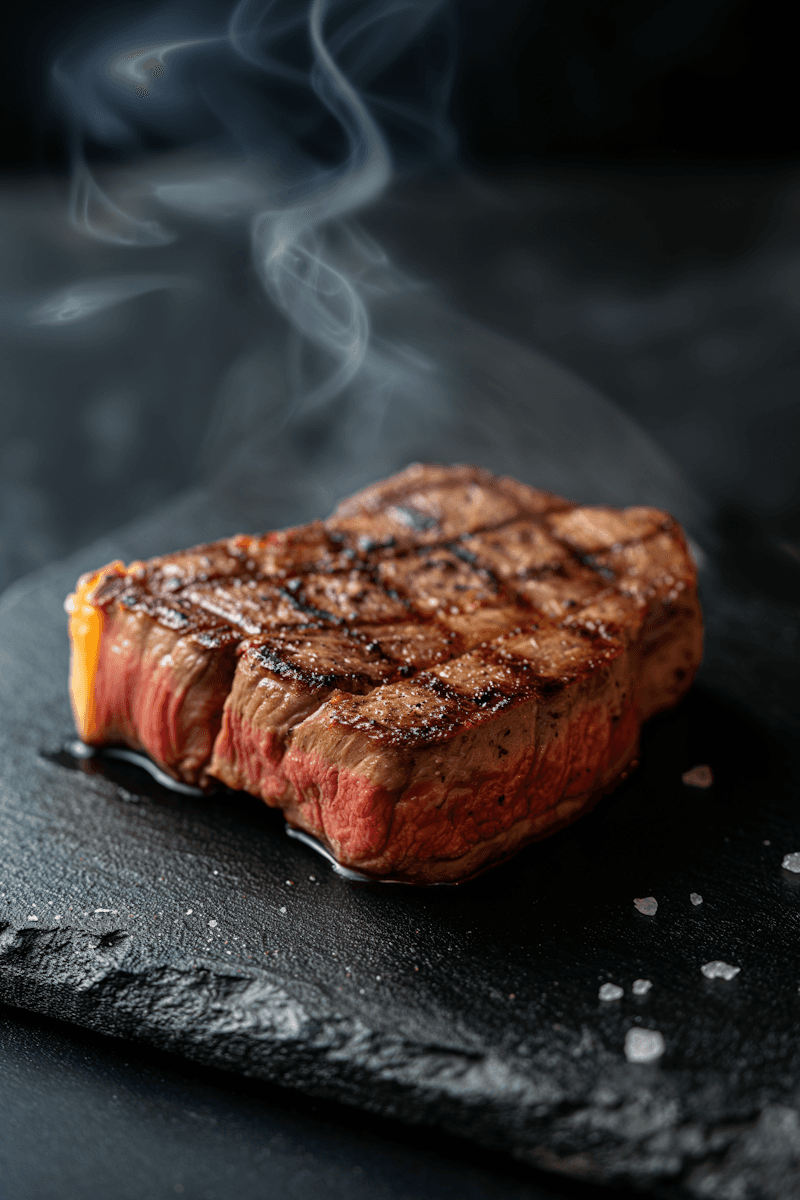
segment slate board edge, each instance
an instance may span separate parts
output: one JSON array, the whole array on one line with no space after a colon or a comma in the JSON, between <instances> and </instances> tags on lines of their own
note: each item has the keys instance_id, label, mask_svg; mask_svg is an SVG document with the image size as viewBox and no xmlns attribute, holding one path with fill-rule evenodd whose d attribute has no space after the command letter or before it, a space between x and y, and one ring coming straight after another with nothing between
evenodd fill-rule
<instances>
[{"instance_id":1,"label":"slate board edge","mask_svg":"<svg viewBox=\"0 0 800 1200\"><path fill-rule=\"evenodd\" d=\"M412 1126L425 1126L504 1154L529 1167L606 1189L622 1187L657 1197L697 1196L695 1188L685 1190L681 1182L695 1167L678 1148L686 1128L671 1128L655 1154L642 1142L618 1145L619 1155L606 1152L598 1160L584 1150L561 1157L545 1143L554 1118L589 1109L585 1096L568 1102L541 1077L538 1087L498 1056L466 1055L445 1046L415 1044L335 1011L318 991L313 998L314 1016L294 991L308 988L260 973L228 975L197 964L133 972L120 965L97 965L104 952L97 936L80 929L17 929L0 927L0 1003L89 1029L96 1034L142 1043L200 1064L297 1091L302 1094ZM598 1079L598 1088L609 1082L648 1103L668 1103L658 1066L619 1065L607 1054L608 1075ZM70 974L70 952L80 973L85 973L87 952L96 959L92 984L77 991L54 981L53 943L65 954L59 965L63 974ZM706 1133L721 1149L757 1130L764 1112L747 1124ZM193 1008L196 1039L185 1015ZM791 1192L769 1192L781 1200ZM16 956L25 965L8 965ZM30 969L39 949L37 969Z\"/></svg>"},{"instance_id":2,"label":"slate board edge","mask_svg":"<svg viewBox=\"0 0 800 1200\"><path fill-rule=\"evenodd\" d=\"M530 1079L515 1079L506 1062L481 1056L469 1058L444 1046L416 1045L332 1010L317 992L313 1018L288 982L260 973L223 975L207 965L138 972L109 964L96 972L91 987L76 991L53 981L53 949L58 946L61 970L68 975L71 951L84 970L87 951L102 958L101 938L76 928L24 929L0 928L0 1001L14 1007L81 1026L101 1035L141 1042L199 1063L273 1084L411 1125L432 1125L458 1137L470 1136L490 1150L501 1151L530 1166L560 1171L557 1157L536 1141L535 1130L546 1125L533 1111L537 1105L547 1107L547 1082L543 1079L540 1095L534 1094ZM608 1170L584 1158L578 1175L589 1181L609 1184ZM200 1036L193 1039L186 1009L193 1009ZM563 1173L575 1175L576 1162L565 1164ZM26 961L24 966L8 965L8 958ZM217 1037L208 1039L209 1025L217 1027ZM30 969L39 949L39 969ZM157 1014L153 1020L142 1020L143 1013Z\"/></svg>"},{"instance_id":3,"label":"slate board edge","mask_svg":"<svg viewBox=\"0 0 800 1200\"><path fill-rule=\"evenodd\" d=\"M16 929L7 924L0 932L0 1001L16 1008L81 1026L101 1035L145 1044L192 1061L408 1125L424 1126L503 1154L534 1169L607 1189L623 1188L666 1199L706 1196L728 1200L735 1194L775 1200L794 1200L796 1173L787 1174L796 1113L779 1105L767 1105L748 1122L703 1131L704 1152L686 1155L687 1143L699 1133L698 1126L664 1128L662 1135L625 1144L596 1158L585 1150L562 1156L547 1146L547 1131L554 1118L592 1110L585 1097L570 1104L552 1093L544 1076L537 1095L530 1077L517 1076L503 1059L465 1055L448 1047L414 1044L336 1012L319 991L313 997L314 1017L294 991L308 988L260 973L224 974L200 964L135 972L114 961L124 935L105 953L98 936L79 929ZM596 1090L606 1083L650 1104L669 1103L658 1066L618 1065L610 1053ZM54 981L53 940L68 954L59 966L68 975L71 961L85 974L87 953L95 959L92 984L77 991ZM744 1169L767 1184L762 1191L728 1192L724 1158L731 1149L735 1177ZM199 1036L193 1039L186 1009L193 1009ZM42 950L36 970L30 968L37 949Z\"/></svg>"}]
</instances>

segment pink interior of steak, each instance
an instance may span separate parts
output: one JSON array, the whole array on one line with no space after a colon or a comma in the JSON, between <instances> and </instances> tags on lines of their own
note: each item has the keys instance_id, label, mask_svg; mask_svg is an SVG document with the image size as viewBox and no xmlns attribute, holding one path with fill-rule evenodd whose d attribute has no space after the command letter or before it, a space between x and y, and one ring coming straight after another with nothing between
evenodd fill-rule
<instances>
[{"instance_id":1,"label":"pink interior of steak","mask_svg":"<svg viewBox=\"0 0 800 1200\"><path fill-rule=\"evenodd\" d=\"M537 787L551 804L608 782L596 766L581 777L581 746L572 745L572 785L564 782L564 737L603 740L604 771L622 769L635 741L639 720L679 698L701 657L695 574L681 531L667 515L654 509L587 509L472 467L415 467L344 502L328 521L261 537L244 536L151 561L100 583L93 599L107 614L98 685L98 742L121 741L144 748L177 777L193 783L209 775L275 802L341 852L337 811L366 859L377 856L390 796L412 785L394 777L389 745L413 752L438 746L458 779L456 739L512 712L534 704L552 741L516 755L517 791ZM491 817L501 834L516 818L505 797L512 756L499 745L495 763L464 762L487 783L496 776L499 802L492 800ZM322 803L331 768L322 746L337 744L336 788L327 806ZM565 732L558 698L569 684L574 721ZM417 766L418 799L431 784L431 763ZM441 813L427 824L433 842L444 837ZM614 680L623 662L636 687ZM596 676L606 690L601 705L592 691Z\"/></svg>"}]
</instances>

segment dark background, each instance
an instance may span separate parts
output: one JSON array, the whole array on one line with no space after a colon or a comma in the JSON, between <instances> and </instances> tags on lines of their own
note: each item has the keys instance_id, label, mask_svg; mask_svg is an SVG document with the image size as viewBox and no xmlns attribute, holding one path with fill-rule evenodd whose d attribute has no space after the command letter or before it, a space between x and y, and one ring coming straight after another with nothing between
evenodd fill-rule
<instances>
[{"instance_id":1,"label":"dark background","mask_svg":"<svg viewBox=\"0 0 800 1200\"><path fill-rule=\"evenodd\" d=\"M636 162L644 158L746 163L794 159L800 149L794 51L789 10L774 1L670 0L643 5L635 0L574 0L558 3L548 0L462 0L454 6L459 32L459 60L451 110L467 161L483 169L501 169L576 160ZM66 163L59 124L43 102L44 48L108 10L108 5L67 0L32 0L8 7L4 17L6 51L0 85L3 124L2 165L6 171L64 167ZM119 20L160 7L151 1L113 5Z\"/></svg>"},{"instance_id":2,"label":"dark background","mask_svg":"<svg viewBox=\"0 0 800 1200\"><path fill-rule=\"evenodd\" d=\"M429 276L468 314L548 353L601 387L649 430L711 499L720 529L743 546L768 544L789 573L800 560L800 512L796 484L800 374L800 124L797 120L795 46L784 7L760 2L734 4L704 0L510 3L465 1L457 6L460 46L451 113L460 138L462 163L486 188L480 193L462 179L409 184L402 216L373 221L394 254ZM209 1197L265 1195L264 1186L294 1196L544 1196L515 1172L488 1158L454 1167L464 1148L430 1141L410 1148L405 1134L344 1123L341 1115L287 1108L286 1098L239 1089L226 1079L162 1061L5 1011L0 1016L4 1053L1 1165L14 1200L54 1196L173 1196L182 1180L206 1173L190 1194ZM33 412L0 401L0 587L141 512L198 477L197 439L176 440L166 463L154 469L151 430L165 415L145 411L137 441L130 420L107 415L105 442L88 445L80 504L69 484L54 396ZM107 6L27 0L4 13L5 53L0 82L3 188L65 175L63 131L44 101L45 48ZM111 480L101 461L95 478L89 458L99 453L117 464ZM120 23L146 6L114 4Z\"/></svg>"},{"instance_id":3,"label":"dark background","mask_svg":"<svg viewBox=\"0 0 800 1200\"><path fill-rule=\"evenodd\" d=\"M484 166L503 167L557 159L634 160L664 156L684 159L748 161L794 155L800 146L795 120L796 100L792 82L791 50L786 11L776 3L673 0L641 4L633 0L578 0L572 3L463 4L467 27L453 108L470 158Z\"/></svg>"}]
</instances>

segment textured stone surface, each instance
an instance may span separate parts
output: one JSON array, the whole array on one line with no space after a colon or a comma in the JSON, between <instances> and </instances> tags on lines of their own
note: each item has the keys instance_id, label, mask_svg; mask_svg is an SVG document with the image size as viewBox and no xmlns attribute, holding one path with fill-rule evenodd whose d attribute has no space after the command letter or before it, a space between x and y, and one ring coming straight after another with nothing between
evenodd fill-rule
<instances>
[{"instance_id":1,"label":"textured stone surface","mask_svg":"<svg viewBox=\"0 0 800 1200\"><path fill-rule=\"evenodd\" d=\"M125 558L231 531L231 513L196 496L136 530L45 571L6 595L0 614L2 701L0 760L0 1000L414 1123L432 1124L576 1179L637 1186L663 1195L788 1198L798 1193L800 1109L800 890L781 862L800 842L792 743L798 617L785 601L767 598L716 572L704 575L710 646L701 682L681 708L647 728L640 771L587 819L468 886L430 890L355 884L338 878L311 850L287 838L278 819L249 797L224 793L202 800L170 794L127 764L78 763L62 750L72 732L65 685L67 647L61 601L79 570L117 556ZM627 1063L625 1033L636 1027L661 1031L667 1049L656 1064ZM716 783L707 789L685 787L680 776L699 762L711 765ZM699 967L717 958L742 968L732 981L704 979ZM622 1000L603 1004L597 993L605 981L624 987ZM656 897L656 916L637 913L633 899ZM647 995L633 996L631 984L641 976L654 983Z\"/></svg>"}]
</instances>

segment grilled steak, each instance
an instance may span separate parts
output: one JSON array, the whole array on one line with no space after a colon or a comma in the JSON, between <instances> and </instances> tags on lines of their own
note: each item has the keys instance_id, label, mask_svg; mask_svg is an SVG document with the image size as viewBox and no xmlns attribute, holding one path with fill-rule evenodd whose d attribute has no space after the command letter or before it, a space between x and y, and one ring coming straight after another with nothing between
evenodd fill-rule
<instances>
[{"instance_id":1,"label":"grilled steak","mask_svg":"<svg viewBox=\"0 0 800 1200\"><path fill-rule=\"evenodd\" d=\"M586 508L472 467L416 466L345 501L327 521L257 537L242 536L125 567L119 562L82 578L68 604L73 646L72 697L79 733L91 745L121 744L143 750L177 780L206 787L217 781L260 797L328 846L339 862L373 876L424 883L463 879L575 819L625 775L635 760L641 721L676 702L689 686L700 660L702 632L694 566L680 528L667 514L650 508Z\"/></svg>"}]
</instances>

